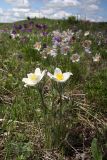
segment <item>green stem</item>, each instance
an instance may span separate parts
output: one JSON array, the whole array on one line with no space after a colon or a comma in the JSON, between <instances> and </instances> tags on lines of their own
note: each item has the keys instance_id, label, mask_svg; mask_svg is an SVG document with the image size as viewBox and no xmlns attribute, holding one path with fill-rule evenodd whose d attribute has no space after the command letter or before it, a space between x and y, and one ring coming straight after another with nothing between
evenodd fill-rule
<instances>
[{"instance_id":1,"label":"green stem","mask_svg":"<svg viewBox=\"0 0 107 160\"><path fill-rule=\"evenodd\" d=\"M43 109L45 115L46 115L47 107L44 101L44 99L41 86L38 85L38 90L41 100L42 105L41 109Z\"/></svg>"},{"instance_id":2,"label":"green stem","mask_svg":"<svg viewBox=\"0 0 107 160\"><path fill-rule=\"evenodd\" d=\"M60 99L59 103L60 101L59 112L59 118L60 116L59 125L59 129L58 133L59 131L58 135L59 139L59 143L60 143L60 139L62 139L62 127L63 129L62 124L63 126L63 120L62 122L63 118L62 108L63 110L62 105L63 104L62 101L63 88L62 84L57 84L57 89L59 96L59 101Z\"/></svg>"},{"instance_id":3,"label":"green stem","mask_svg":"<svg viewBox=\"0 0 107 160\"><path fill-rule=\"evenodd\" d=\"M44 101L44 97L42 88L44 88L42 86L38 85L38 91L40 96L41 102L41 109L43 113L43 117L44 129L45 139L46 145L45 143L46 147L50 147L50 143L49 145L50 139L49 129L48 122L48 117L47 113L48 115L47 107Z\"/></svg>"}]
</instances>

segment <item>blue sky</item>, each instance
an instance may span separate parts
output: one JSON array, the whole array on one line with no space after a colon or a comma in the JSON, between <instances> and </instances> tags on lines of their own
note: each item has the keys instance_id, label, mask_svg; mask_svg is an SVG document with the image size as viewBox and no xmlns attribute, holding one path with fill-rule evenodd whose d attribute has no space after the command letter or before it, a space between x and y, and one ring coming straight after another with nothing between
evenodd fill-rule
<instances>
[{"instance_id":1,"label":"blue sky","mask_svg":"<svg viewBox=\"0 0 107 160\"><path fill-rule=\"evenodd\" d=\"M12 22L25 19L25 18L29 16L32 17L46 17L55 19L62 18L66 18L72 15L77 16L77 13L80 19L85 19L85 16L87 20L98 21L107 21L107 0L0 0L0 22Z\"/></svg>"}]
</instances>

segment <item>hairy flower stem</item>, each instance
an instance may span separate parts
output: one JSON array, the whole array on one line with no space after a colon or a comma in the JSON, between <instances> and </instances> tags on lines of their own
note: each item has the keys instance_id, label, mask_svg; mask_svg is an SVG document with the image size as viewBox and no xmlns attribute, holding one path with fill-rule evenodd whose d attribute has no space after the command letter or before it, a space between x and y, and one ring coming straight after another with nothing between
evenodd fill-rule
<instances>
[{"instance_id":1,"label":"hairy flower stem","mask_svg":"<svg viewBox=\"0 0 107 160\"><path fill-rule=\"evenodd\" d=\"M38 86L38 92L40 96L41 100L41 104L42 104L41 108L43 111L45 116L47 112L47 107L44 101L43 93L42 88L39 84Z\"/></svg>"},{"instance_id":2,"label":"hairy flower stem","mask_svg":"<svg viewBox=\"0 0 107 160\"><path fill-rule=\"evenodd\" d=\"M48 114L46 103L44 101L44 97L42 88L44 88L40 85L38 85L37 90L38 88L38 92L40 96L41 102L41 110L43 113L43 117L44 129L44 133L45 137L46 147L48 147L48 142L50 141L49 139L49 135L48 131L49 133L48 129L47 125L48 127L48 119L47 112Z\"/></svg>"},{"instance_id":3,"label":"hairy flower stem","mask_svg":"<svg viewBox=\"0 0 107 160\"><path fill-rule=\"evenodd\" d=\"M63 105L62 107L63 104L62 99L63 92L63 88L62 84L58 84L58 88L57 86L58 90L59 96L59 104L60 102L59 109L59 118L60 116L59 125L59 137L62 138L62 130L63 126L62 128L63 122L63 112L62 114L63 107L62 109Z\"/></svg>"}]
</instances>

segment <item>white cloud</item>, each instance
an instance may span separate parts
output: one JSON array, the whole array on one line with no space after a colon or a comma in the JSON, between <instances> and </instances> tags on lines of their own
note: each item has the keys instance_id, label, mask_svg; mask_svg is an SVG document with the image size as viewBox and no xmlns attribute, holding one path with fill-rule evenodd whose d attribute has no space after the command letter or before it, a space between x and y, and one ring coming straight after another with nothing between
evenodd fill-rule
<instances>
[{"instance_id":1,"label":"white cloud","mask_svg":"<svg viewBox=\"0 0 107 160\"><path fill-rule=\"evenodd\" d=\"M3 22L1 21L9 22L7 21L11 22L24 19L25 19L28 12L29 14L31 10L29 0L5 0L6 2L11 4L12 5L12 9L8 10L7 9L4 13L3 11L2 17L0 21Z\"/></svg>"},{"instance_id":2,"label":"white cloud","mask_svg":"<svg viewBox=\"0 0 107 160\"><path fill-rule=\"evenodd\" d=\"M81 3L77 0L52 0L46 5L49 7L59 8L72 7L77 6Z\"/></svg>"},{"instance_id":3,"label":"white cloud","mask_svg":"<svg viewBox=\"0 0 107 160\"><path fill-rule=\"evenodd\" d=\"M81 0L81 4L79 8L82 9L83 14L85 11L86 13L91 12L95 12L99 10L100 8L99 9L99 4L100 0L91 0L85 1L87 0Z\"/></svg>"},{"instance_id":4,"label":"white cloud","mask_svg":"<svg viewBox=\"0 0 107 160\"><path fill-rule=\"evenodd\" d=\"M60 19L69 17L71 14L66 12L62 10L58 12L53 14L54 15L50 15L50 18L56 19Z\"/></svg>"},{"instance_id":5,"label":"white cloud","mask_svg":"<svg viewBox=\"0 0 107 160\"><path fill-rule=\"evenodd\" d=\"M4 0L8 3L12 3L16 1L17 0Z\"/></svg>"},{"instance_id":6,"label":"white cloud","mask_svg":"<svg viewBox=\"0 0 107 160\"><path fill-rule=\"evenodd\" d=\"M58 19L59 18L66 18L72 15L72 11L74 11L73 14L74 15L76 15L75 9L78 11L78 15L82 15L83 19L84 19L85 16L88 16L87 19L96 20L103 20L105 19L101 18L100 14L99 14L101 10L100 5L101 0L44 0L45 4L44 2L45 5L38 10L35 9L35 10L31 8L31 4L29 3L36 2L37 4L37 0L5 0L5 2L9 3L12 7L12 9L8 10L2 10L4 9L0 8L0 21L3 22L11 22L24 19L29 16L30 17L45 17ZM70 10L71 7L71 11L71 12L67 12L67 8L68 9Z\"/></svg>"},{"instance_id":7,"label":"white cloud","mask_svg":"<svg viewBox=\"0 0 107 160\"><path fill-rule=\"evenodd\" d=\"M96 16L92 17L87 17L87 20L89 20L93 22L98 22L105 21L103 17L101 16L94 17Z\"/></svg>"},{"instance_id":8,"label":"white cloud","mask_svg":"<svg viewBox=\"0 0 107 160\"><path fill-rule=\"evenodd\" d=\"M17 12L15 12L14 15L16 17L20 17L20 14Z\"/></svg>"},{"instance_id":9,"label":"white cloud","mask_svg":"<svg viewBox=\"0 0 107 160\"><path fill-rule=\"evenodd\" d=\"M45 15L44 16L46 15L47 16L54 13L55 9L51 8L47 9L41 9L41 13Z\"/></svg>"},{"instance_id":10,"label":"white cloud","mask_svg":"<svg viewBox=\"0 0 107 160\"><path fill-rule=\"evenodd\" d=\"M25 13L26 12L30 12L30 8L13 8L12 11L15 12L20 12Z\"/></svg>"},{"instance_id":11,"label":"white cloud","mask_svg":"<svg viewBox=\"0 0 107 160\"><path fill-rule=\"evenodd\" d=\"M63 2L66 7L66 5L69 6L77 6L81 3L77 0L64 0Z\"/></svg>"},{"instance_id":12,"label":"white cloud","mask_svg":"<svg viewBox=\"0 0 107 160\"><path fill-rule=\"evenodd\" d=\"M17 0L16 3L17 3L17 7L22 8L26 8L30 7L30 4L28 0Z\"/></svg>"},{"instance_id":13,"label":"white cloud","mask_svg":"<svg viewBox=\"0 0 107 160\"><path fill-rule=\"evenodd\" d=\"M32 11L25 14L26 18L28 16L32 18L36 17L40 18L44 17L44 15L38 11Z\"/></svg>"},{"instance_id":14,"label":"white cloud","mask_svg":"<svg viewBox=\"0 0 107 160\"><path fill-rule=\"evenodd\" d=\"M3 9L1 7L0 9L0 15L4 14L3 13Z\"/></svg>"},{"instance_id":15,"label":"white cloud","mask_svg":"<svg viewBox=\"0 0 107 160\"><path fill-rule=\"evenodd\" d=\"M93 11L99 10L99 6L94 4L92 4L89 6L90 10L95 10Z\"/></svg>"},{"instance_id":16,"label":"white cloud","mask_svg":"<svg viewBox=\"0 0 107 160\"><path fill-rule=\"evenodd\" d=\"M6 2L17 6L18 7L29 7L30 5L28 0L5 0Z\"/></svg>"}]
</instances>

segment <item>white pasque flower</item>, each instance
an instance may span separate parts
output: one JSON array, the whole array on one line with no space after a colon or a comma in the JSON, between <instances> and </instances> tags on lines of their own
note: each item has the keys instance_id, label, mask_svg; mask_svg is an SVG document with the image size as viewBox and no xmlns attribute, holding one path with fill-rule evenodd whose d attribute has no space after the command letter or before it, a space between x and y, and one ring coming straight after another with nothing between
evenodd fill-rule
<instances>
[{"instance_id":1,"label":"white pasque flower","mask_svg":"<svg viewBox=\"0 0 107 160\"><path fill-rule=\"evenodd\" d=\"M90 48L85 47L85 52L89 54L91 54L91 52Z\"/></svg>"},{"instance_id":2,"label":"white pasque flower","mask_svg":"<svg viewBox=\"0 0 107 160\"><path fill-rule=\"evenodd\" d=\"M74 64L74 62L79 62L80 60L80 55L76 53L71 56L71 60Z\"/></svg>"},{"instance_id":3,"label":"white pasque flower","mask_svg":"<svg viewBox=\"0 0 107 160\"><path fill-rule=\"evenodd\" d=\"M90 33L91 32L87 31L84 33L84 36L88 36Z\"/></svg>"},{"instance_id":4,"label":"white pasque flower","mask_svg":"<svg viewBox=\"0 0 107 160\"><path fill-rule=\"evenodd\" d=\"M41 42L36 42L34 45L34 49L38 50L39 52L41 48Z\"/></svg>"},{"instance_id":5,"label":"white pasque flower","mask_svg":"<svg viewBox=\"0 0 107 160\"><path fill-rule=\"evenodd\" d=\"M93 62L99 62L101 58L100 54L96 54L93 58Z\"/></svg>"},{"instance_id":6,"label":"white pasque flower","mask_svg":"<svg viewBox=\"0 0 107 160\"><path fill-rule=\"evenodd\" d=\"M52 75L49 71L47 74L50 78L58 82L63 82L67 81L70 77L72 75L74 75L70 72L61 73L63 72L58 68L56 68L54 72L54 75Z\"/></svg>"},{"instance_id":7,"label":"white pasque flower","mask_svg":"<svg viewBox=\"0 0 107 160\"><path fill-rule=\"evenodd\" d=\"M18 37L20 37L20 35L18 34L12 34L11 32L10 36L11 34L12 39L14 39Z\"/></svg>"},{"instance_id":8,"label":"white pasque flower","mask_svg":"<svg viewBox=\"0 0 107 160\"><path fill-rule=\"evenodd\" d=\"M42 71L38 68L36 68L34 73L31 73L27 74L27 77L29 78L24 78L23 77L22 82L25 82L25 86L24 84L25 88L27 86L33 86L40 82L44 76L46 72L46 70L45 70L41 72Z\"/></svg>"},{"instance_id":9,"label":"white pasque flower","mask_svg":"<svg viewBox=\"0 0 107 160\"><path fill-rule=\"evenodd\" d=\"M52 56L55 57L57 56L57 50L56 49L52 49L48 52L47 53L47 54Z\"/></svg>"}]
</instances>

